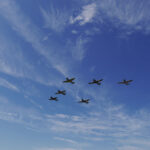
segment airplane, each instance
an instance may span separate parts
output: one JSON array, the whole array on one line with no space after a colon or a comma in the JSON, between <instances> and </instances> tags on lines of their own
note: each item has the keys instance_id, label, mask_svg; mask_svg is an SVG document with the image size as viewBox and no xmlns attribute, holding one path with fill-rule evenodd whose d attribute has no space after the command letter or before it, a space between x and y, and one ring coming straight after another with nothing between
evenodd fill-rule
<instances>
[{"instance_id":1,"label":"airplane","mask_svg":"<svg viewBox=\"0 0 150 150\"><path fill-rule=\"evenodd\" d=\"M48 99L51 100L58 101L57 97L52 97L52 96Z\"/></svg>"},{"instance_id":2,"label":"airplane","mask_svg":"<svg viewBox=\"0 0 150 150\"><path fill-rule=\"evenodd\" d=\"M76 83L72 81L76 79L74 78L72 78L68 79L70 78L66 78L66 80L62 82L66 83L70 83L74 84Z\"/></svg>"},{"instance_id":3,"label":"airplane","mask_svg":"<svg viewBox=\"0 0 150 150\"><path fill-rule=\"evenodd\" d=\"M89 99L82 99L78 102L80 103L84 103L88 104L89 103Z\"/></svg>"},{"instance_id":4,"label":"airplane","mask_svg":"<svg viewBox=\"0 0 150 150\"><path fill-rule=\"evenodd\" d=\"M58 89L57 93L54 94L59 94L66 95L66 90L61 90L63 91L59 90Z\"/></svg>"},{"instance_id":5,"label":"airplane","mask_svg":"<svg viewBox=\"0 0 150 150\"><path fill-rule=\"evenodd\" d=\"M94 84L101 85L101 83L99 82L103 81L103 79L97 80L93 79L93 81L88 83L89 84Z\"/></svg>"},{"instance_id":6,"label":"airplane","mask_svg":"<svg viewBox=\"0 0 150 150\"><path fill-rule=\"evenodd\" d=\"M134 80L125 80L125 78L122 82L118 82L118 84L122 84L129 85L131 81L132 82Z\"/></svg>"}]
</instances>

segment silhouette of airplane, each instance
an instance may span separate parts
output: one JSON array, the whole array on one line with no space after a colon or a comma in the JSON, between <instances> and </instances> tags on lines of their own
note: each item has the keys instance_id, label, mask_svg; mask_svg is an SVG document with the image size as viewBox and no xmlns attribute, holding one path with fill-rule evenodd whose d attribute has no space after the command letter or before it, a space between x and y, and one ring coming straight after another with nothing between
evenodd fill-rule
<instances>
[{"instance_id":1,"label":"silhouette of airplane","mask_svg":"<svg viewBox=\"0 0 150 150\"><path fill-rule=\"evenodd\" d=\"M82 99L78 102L80 103L84 103L88 104L89 103L89 99Z\"/></svg>"},{"instance_id":2,"label":"silhouette of airplane","mask_svg":"<svg viewBox=\"0 0 150 150\"><path fill-rule=\"evenodd\" d=\"M97 80L93 79L93 81L88 83L89 84L94 84L101 85L101 81L103 81L103 79Z\"/></svg>"},{"instance_id":3,"label":"silhouette of airplane","mask_svg":"<svg viewBox=\"0 0 150 150\"><path fill-rule=\"evenodd\" d=\"M118 84L122 84L129 85L131 81L132 82L134 80L125 80L125 78L122 82L118 82Z\"/></svg>"},{"instance_id":4,"label":"silhouette of airplane","mask_svg":"<svg viewBox=\"0 0 150 150\"><path fill-rule=\"evenodd\" d=\"M59 94L66 95L66 90L61 90L63 91L59 90L58 89L57 93L54 94Z\"/></svg>"},{"instance_id":5,"label":"silhouette of airplane","mask_svg":"<svg viewBox=\"0 0 150 150\"><path fill-rule=\"evenodd\" d=\"M66 80L62 82L66 83L70 83L74 84L76 83L72 81L76 79L74 78L72 78L68 79L70 78L66 78Z\"/></svg>"},{"instance_id":6,"label":"silhouette of airplane","mask_svg":"<svg viewBox=\"0 0 150 150\"><path fill-rule=\"evenodd\" d=\"M58 101L57 97L52 97L52 95L49 99L49 100Z\"/></svg>"}]
</instances>

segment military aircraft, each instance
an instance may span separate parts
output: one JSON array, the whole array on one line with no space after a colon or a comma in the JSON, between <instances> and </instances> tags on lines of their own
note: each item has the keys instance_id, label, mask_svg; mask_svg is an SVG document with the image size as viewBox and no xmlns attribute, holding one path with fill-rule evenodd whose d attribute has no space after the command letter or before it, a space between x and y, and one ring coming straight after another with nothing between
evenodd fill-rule
<instances>
[{"instance_id":1,"label":"military aircraft","mask_svg":"<svg viewBox=\"0 0 150 150\"><path fill-rule=\"evenodd\" d=\"M54 94L59 94L66 95L66 90L61 90L63 91L59 90L58 89L57 93Z\"/></svg>"},{"instance_id":2,"label":"military aircraft","mask_svg":"<svg viewBox=\"0 0 150 150\"><path fill-rule=\"evenodd\" d=\"M68 79L70 78L66 78L66 80L62 82L66 83L70 83L74 84L76 83L72 81L76 79L74 78L72 78Z\"/></svg>"},{"instance_id":3,"label":"military aircraft","mask_svg":"<svg viewBox=\"0 0 150 150\"><path fill-rule=\"evenodd\" d=\"M118 82L118 84L122 84L129 85L131 81L132 82L134 80L125 80L125 78L122 82Z\"/></svg>"},{"instance_id":4,"label":"military aircraft","mask_svg":"<svg viewBox=\"0 0 150 150\"><path fill-rule=\"evenodd\" d=\"M89 99L82 99L78 102L80 103L84 103L88 104L89 103Z\"/></svg>"},{"instance_id":5,"label":"military aircraft","mask_svg":"<svg viewBox=\"0 0 150 150\"><path fill-rule=\"evenodd\" d=\"M93 81L88 83L90 84L94 84L101 85L101 83L99 82L103 81L103 79L97 80L93 79Z\"/></svg>"},{"instance_id":6,"label":"military aircraft","mask_svg":"<svg viewBox=\"0 0 150 150\"><path fill-rule=\"evenodd\" d=\"M51 100L58 101L57 97L52 97L52 96L48 99Z\"/></svg>"}]
</instances>

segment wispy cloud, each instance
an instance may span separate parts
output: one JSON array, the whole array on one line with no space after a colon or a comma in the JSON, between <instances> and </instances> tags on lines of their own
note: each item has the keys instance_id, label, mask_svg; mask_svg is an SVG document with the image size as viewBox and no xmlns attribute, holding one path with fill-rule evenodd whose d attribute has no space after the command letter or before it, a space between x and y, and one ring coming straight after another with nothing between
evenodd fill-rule
<instances>
[{"instance_id":1,"label":"wispy cloud","mask_svg":"<svg viewBox=\"0 0 150 150\"><path fill-rule=\"evenodd\" d=\"M46 66L50 66L55 69L55 74L56 75L57 73L59 77L63 75L63 76L67 76L71 75L69 69L72 68L74 59L79 61L83 59L84 58L86 49L85 46L87 44L88 40L87 38L83 38L79 37L72 43L71 43L68 47L66 42L65 46L61 45L62 46L57 46L57 41L53 42L53 37L48 37L52 40L50 42L44 41L43 42L43 37L45 37L45 34L41 31L42 30L35 25L34 25L31 19L24 14L22 12L19 6L13 1L8 0L4 1L4 0L0 2L0 13L10 24L10 25L14 31L16 31L19 36L23 37L23 39L27 42L32 45L33 49L36 53L40 54L40 56L45 58ZM55 20L59 20L58 24L57 21L51 21L54 22L51 26L51 28L55 28L55 30L62 30L65 26L63 22L64 19L62 21L58 17L62 18L67 18L65 14L64 17L58 14L63 14L56 9L56 11L52 6L49 13L46 10L42 9L41 10L48 19L48 15L51 14L53 19ZM11 74L17 74L18 71L14 72L12 68L10 66L6 67L5 68L6 64L4 61L0 64L4 65L2 67L4 72ZM62 47L65 49L67 48L70 49L69 58L67 52L67 57L65 51L61 51ZM43 82L41 78L36 76L32 78L36 77L38 81ZM22 72L19 72L21 73L20 75L22 76L26 73ZM46 83L50 84L50 80ZM29 69L27 72L30 73ZM52 68L52 72L54 72ZM57 53L55 52L58 51Z\"/></svg>"},{"instance_id":2,"label":"wispy cloud","mask_svg":"<svg viewBox=\"0 0 150 150\"><path fill-rule=\"evenodd\" d=\"M0 78L0 86L2 86L9 89L19 92L20 91L18 87L6 80L2 78Z\"/></svg>"},{"instance_id":3,"label":"wispy cloud","mask_svg":"<svg viewBox=\"0 0 150 150\"><path fill-rule=\"evenodd\" d=\"M120 147L116 150L141 150L141 148L134 146L123 146L121 147Z\"/></svg>"},{"instance_id":4,"label":"wispy cloud","mask_svg":"<svg viewBox=\"0 0 150 150\"><path fill-rule=\"evenodd\" d=\"M54 68L60 73L64 74L64 72L59 72L61 71L60 68L58 71L57 67L58 66L63 65L61 64L65 62L60 61L60 59L58 58L62 57L62 56L56 55L55 50L55 48L50 45L47 45L43 44L43 39L44 35L42 31L36 26L32 23L31 19L24 15L17 4L13 1L8 0L4 1L4 0L0 2L0 14L6 19L10 22L10 24L15 31L24 38L24 40L30 43L35 51L39 53L42 56L46 58L47 63L53 67Z\"/></svg>"},{"instance_id":5,"label":"wispy cloud","mask_svg":"<svg viewBox=\"0 0 150 150\"><path fill-rule=\"evenodd\" d=\"M66 138L55 137L55 139L70 143L75 143L77 142L67 138L67 134L78 135L78 138L82 138L85 141L104 141L110 139L114 140L122 145L118 150L122 150L124 146L124 142L127 145L137 145L143 146L143 144L147 145L148 142L144 143L137 142L138 140L145 139L143 136L148 136L147 132L150 121L148 112L142 111L132 115L125 113L122 106L116 106L104 104L100 111L97 111L96 105L92 106L96 109L89 112L91 113L83 114L70 115L66 114L57 114L51 115L42 113L35 109L33 110L29 108L22 108L21 106L17 106L11 103L8 99L4 97L0 97L0 119L6 121L18 123L23 125L30 129L31 128L42 132L46 131L47 132L54 132L56 136L62 133L66 136ZM123 139L132 139L127 141ZM7 110L5 109L7 105ZM88 138L85 137L90 137Z\"/></svg>"},{"instance_id":6,"label":"wispy cloud","mask_svg":"<svg viewBox=\"0 0 150 150\"><path fill-rule=\"evenodd\" d=\"M135 136L143 134L143 133L150 121L150 120L146 120L149 118L143 118L141 113L138 113L138 114L134 116L130 116L124 113L121 107L116 109L116 106L114 110L113 106L109 107L108 106L100 112L94 113L89 113L87 117L87 115L79 115L73 116L75 115L57 114L55 115L41 114L37 111L30 113L29 114L30 110L22 109L18 107L17 110L10 102L9 107L11 109L4 110L6 109L1 109L1 114L3 113L0 118L5 120L6 117L9 122L9 117L11 121L18 122L17 120L20 120L20 122L25 122L26 125L27 123L25 118L29 118L27 120L31 120L30 122L35 125L35 127L42 123L43 124L40 128L42 129L42 126L48 130L56 132L70 132L75 134L80 133L80 135L89 134L94 135L100 137L105 137L107 134L107 137L115 137L116 139L122 137L127 137L132 134L132 136ZM0 107L5 108L6 103L2 103ZM4 97L1 97L1 101L3 102ZM21 120L17 118L22 118ZM14 117L14 115L16 116L18 117ZM51 126L48 125L51 124Z\"/></svg>"},{"instance_id":7,"label":"wispy cloud","mask_svg":"<svg viewBox=\"0 0 150 150\"><path fill-rule=\"evenodd\" d=\"M75 141L70 139L58 137L54 137L55 140L59 140L62 141L73 144L79 144Z\"/></svg>"},{"instance_id":8,"label":"wispy cloud","mask_svg":"<svg viewBox=\"0 0 150 150\"><path fill-rule=\"evenodd\" d=\"M107 17L113 17L118 19L123 23L127 24L134 25L141 22L142 21L148 21L149 19L149 15L148 10L150 3L145 1L134 0L132 1L128 1L128 3L126 3L126 6L124 1L120 1L118 4L116 0L107 0L105 1L99 2L99 8L109 16Z\"/></svg>"},{"instance_id":9,"label":"wispy cloud","mask_svg":"<svg viewBox=\"0 0 150 150\"><path fill-rule=\"evenodd\" d=\"M68 17L69 19L69 13L65 11L65 9L61 11L62 10L55 8L52 4L50 8L48 9L50 10L46 10L42 8L41 9L42 14L45 22L45 27L53 30L57 32L62 32L68 24L69 20Z\"/></svg>"},{"instance_id":10,"label":"wispy cloud","mask_svg":"<svg viewBox=\"0 0 150 150\"><path fill-rule=\"evenodd\" d=\"M130 137L127 139L120 139L120 143L121 147L120 145L117 150L122 150L128 149L131 150L129 149L133 150L131 149L135 150L133 149L138 150L144 149L145 150L149 150L150 144L150 138L148 137L144 137L138 138L136 137L132 138L134 137Z\"/></svg>"},{"instance_id":11,"label":"wispy cloud","mask_svg":"<svg viewBox=\"0 0 150 150\"><path fill-rule=\"evenodd\" d=\"M79 60L79 61L83 60L84 56L85 58L85 53L87 49L86 44L90 41L89 38L85 37L78 37L76 40L76 42L72 42L70 41L68 42L70 46L68 47L70 47L70 51L72 55L73 58L75 58L75 60Z\"/></svg>"},{"instance_id":12,"label":"wispy cloud","mask_svg":"<svg viewBox=\"0 0 150 150\"><path fill-rule=\"evenodd\" d=\"M139 135L142 130L147 123L144 121L138 118L134 117L130 117L125 114L124 114L121 112L116 112L119 114L117 114L113 112L112 115L110 114L102 114L106 117L108 115L108 118L106 119L105 120L100 113L99 116L91 115L90 117L82 116L78 116L78 120L74 120L66 119L65 121L59 120L56 117L54 122L54 119L53 122L55 124L51 129L58 132L58 131L63 132L69 132L85 134L92 134L97 136L104 137L107 135L109 137L115 137L116 139L121 137L125 137L132 133L132 136ZM100 118L101 116L101 119L98 119L98 117ZM71 118L71 116L68 117Z\"/></svg>"},{"instance_id":13,"label":"wispy cloud","mask_svg":"<svg viewBox=\"0 0 150 150\"><path fill-rule=\"evenodd\" d=\"M6 40L5 36L1 37L0 38L0 45L1 43L0 52L0 71L13 76L18 77L22 77L31 78L30 74L31 75L33 73L34 67L30 64L28 62L24 56L22 49L19 45L14 45L12 40L11 42L8 37ZM13 53L13 58L11 54L11 53Z\"/></svg>"},{"instance_id":14,"label":"wispy cloud","mask_svg":"<svg viewBox=\"0 0 150 150\"><path fill-rule=\"evenodd\" d=\"M94 3L90 4L89 4L85 6L83 6L82 11L79 15L74 18L72 16L70 19L70 23L73 24L77 22L79 22L80 25L83 25L89 22L91 22L96 13L96 4Z\"/></svg>"},{"instance_id":15,"label":"wispy cloud","mask_svg":"<svg viewBox=\"0 0 150 150\"><path fill-rule=\"evenodd\" d=\"M37 82L41 84L48 85L54 85L56 84L52 81L51 81L42 73L41 72L37 66L39 66L38 63L31 63L31 61L30 59L26 57L24 50L21 46L20 44L14 44L15 41L11 40L7 37L7 39L5 35L1 35L0 38L0 45L1 43L0 52L0 71L11 76L18 78L24 78L32 80ZM47 73L49 76L54 77L51 73L51 76L50 73ZM57 82L56 76L55 78L55 82ZM13 52L13 56L12 58L12 54ZM3 80L3 84L4 86L4 82ZM2 80L1 83L2 85ZM6 81L5 84L6 86ZM8 87L8 82L7 85ZM34 65L35 64L37 65Z\"/></svg>"},{"instance_id":16,"label":"wispy cloud","mask_svg":"<svg viewBox=\"0 0 150 150\"><path fill-rule=\"evenodd\" d=\"M116 28L120 29L125 32L129 35L135 31L141 31L145 33L150 33L150 16L149 12L150 2L145 0L143 1L139 0L135 0L129 1L131 0L126 1L122 0L118 1L119 0L104 0L98 1L100 0L94 0L91 4L90 1L85 1L83 0L84 6L82 6L82 10L80 14L75 17L71 17L70 22L70 23L74 23L78 22L81 26L87 23L100 23L97 25L101 30L103 26L107 26L111 25L110 29L111 28Z\"/></svg>"},{"instance_id":17,"label":"wispy cloud","mask_svg":"<svg viewBox=\"0 0 150 150\"><path fill-rule=\"evenodd\" d=\"M5 97L0 96L0 120L3 120L16 123L21 124L22 124L27 127L34 128L36 130L39 125L39 122L42 121L41 114L39 112L32 108L25 108L14 104L9 101L11 100L9 100ZM36 126L35 124L36 121Z\"/></svg>"},{"instance_id":18,"label":"wispy cloud","mask_svg":"<svg viewBox=\"0 0 150 150\"><path fill-rule=\"evenodd\" d=\"M61 147L61 148L37 148L33 150L78 150L73 148L63 148ZM79 149L78 149L79 150Z\"/></svg>"},{"instance_id":19,"label":"wispy cloud","mask_svg":"<svg viewBox=\"0 0 150 150\"><path fill-rule=\"evenodd\" d=\"M118 2L117 0L102 0L101 2L97 1L97 4L99 13L100 14L96 17L101 19L99 20L105 22L105 20L106 20L110 22L116 26L123 29L127 30L135 30L135 31L139 30L149 33L150 29L149 27L150 23L150 16L149 12L150 2L148 1L142 1L138 0L128 1L126 2L122 0Z\"/></svg>"}]
</instances>

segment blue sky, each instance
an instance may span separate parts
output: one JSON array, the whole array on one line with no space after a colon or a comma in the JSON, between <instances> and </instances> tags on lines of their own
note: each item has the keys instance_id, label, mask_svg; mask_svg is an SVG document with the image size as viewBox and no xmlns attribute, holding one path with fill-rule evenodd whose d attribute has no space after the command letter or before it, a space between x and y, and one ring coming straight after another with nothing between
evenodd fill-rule
<instances>
[{"instance_id":1,"label":"blue sky","mask_svg":"<svg viewBox=\"0 0 150 150\"><path fill-rule=\"evenodd\" d=\"M0 149L7 150L13 149L18 150L90 150L92 149L97 150L101 149L108 150L149 150L150 144L150 110L150 96L149 92L150 86L150 72L149 68L150 62L150 14L149 12L150 2L146 0L119 0L51 0L33 0L27 1L13 0L0 0L0 92ZM67 91L67 96L59 95L59 102L48 101L49 96L54 96L58 89ZM98 79L105 78L101 86L87 84L94 78ZM76 77L76 82L74 85L61 83L67 77ZM116 84L123 79L133 79L132 85L126 86ZM91 98L89 105L77 103L82 98Z\"/></svg>"}]
</instances>

